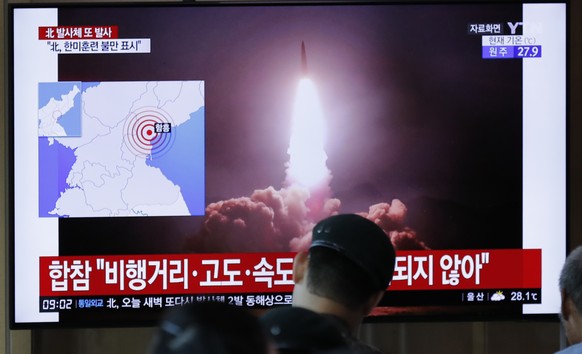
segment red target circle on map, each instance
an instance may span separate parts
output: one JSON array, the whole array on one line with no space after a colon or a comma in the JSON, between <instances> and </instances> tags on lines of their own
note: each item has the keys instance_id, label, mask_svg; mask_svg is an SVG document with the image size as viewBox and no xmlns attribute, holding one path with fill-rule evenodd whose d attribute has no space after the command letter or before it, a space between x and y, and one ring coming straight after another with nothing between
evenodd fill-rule
<instances>
[{"instance_id":1,"label":"red target circle on map","mask_svg":"<svg viewBox=\"0 0 582 354\"><path fill-rule=\"evenodd\" d=\"M160 109L155 107L145 107L134 111L127 117L124 127L124 142L127 147L134 155L144 158L154 158L163 156L173 145L175 138L174 124L171 118L167 113Z\"/></svg>"}]
</instances>

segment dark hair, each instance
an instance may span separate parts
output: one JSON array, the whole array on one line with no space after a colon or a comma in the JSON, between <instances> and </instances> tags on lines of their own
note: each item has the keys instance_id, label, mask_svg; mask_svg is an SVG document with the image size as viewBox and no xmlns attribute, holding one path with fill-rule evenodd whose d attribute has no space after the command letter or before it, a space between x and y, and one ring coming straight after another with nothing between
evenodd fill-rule
<instances>
[{"instance_id":1,"label":"dark hair","mask_svg":"<svg viewBox=\"0 0 582 354\"><path fill-rule=\"evenodd\" d=\"M582 246L578 246L567 257L562 269L559 280L560 289L565 291L567 295L571 298L578 311L582 312Z\"/></svg>"},{"instance_id":2,"label":"dark hair","mask_svg":"<svg viewBox=\"0 0 582 354\"><path fill-rule=\"evenodd\" d=\"M359 266L343 255L332 249L321 247L314 247L309 250L309 260L307 284L309 291L317 295L334 300L352 309L357 309L367 301L377 290L369 282L367 273Z\"/></svg>"},{"instance_id":3,"label":"dark hair","mask_svg":"<svg viewBox=\"0 0 582 354\"><path fill-rule=\"evenodd\" d=\"M191 354L195 353L206 354L267 354L268 338L258 319L244 309L217 302L202 302L200 303L193 303L171 309L164 317L159 326L150 350L151 354Z\"/></svg>"}]
</instances>

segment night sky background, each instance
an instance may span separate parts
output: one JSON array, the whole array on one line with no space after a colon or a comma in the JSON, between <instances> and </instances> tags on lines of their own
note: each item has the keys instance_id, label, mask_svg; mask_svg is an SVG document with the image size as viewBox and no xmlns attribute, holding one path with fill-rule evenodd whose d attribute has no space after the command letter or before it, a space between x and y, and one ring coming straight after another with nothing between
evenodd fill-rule
<instances>
[{"instance_id":1,"label":"night sky background","mask_svg":"<svg viewBox=\"0 0 582 354\"><path fill-rule=\"evenodd\" d=\"M408 208L404 224L429 248L504 248L521 246L522 111L521 60L481 60L481 36L467 34L469 23L502 23L521 20L521 5L497 4L493 7L464 5L346 6L199 6L66 8L59 10L59 25L119 25L119 38L151 38L151 54L82 55L59 56L59 81L205 80L206 109L206 203L242 197L271 186L277 191L285 178L292 109L300 73L300 47L303 40L306 45L309 74L318 88L328 129L327 151L333 197L341 201L340 212L367 212L370 205L398 199ZM203 217L154 217L146 218L60 219L60 254L177 253L201 226ZM197 251L222 251L209 247Z\"/></svg>"},{"instance_id":2,"label":"night sky background","mask_svg":"<svg viewBox=\"0 0 582 354\"><path fill-rule=\"evenodd\" d=\"M160 7L64 7L59 10L59 25L118 25L120 38L151 38L151 54L65 55L59 56L59 81L93 81L204 80L206 108L206 204L229 200L234 207L247 219L248 231L220 236L218 243L206 242L213 236L202 217L64 218L59 220L59 255L88 255L242 251L284 250L287 241L303 231L289 216L255 220L260 226L252 227L252 213L258 210L256 196L275 199L284 193L285 168L291 129L292 107L301 73L301 42L305 42L310 77L318 88L328 130L326 149L332 179L329 186L334 198L340 202L338 212L371 212L370 206L381 202L407 209L394 220L395 209L388 218L389 229L412 239L415 245L396 244L398 250L420 246L433 249L520 248L522 241L522 70L521 60L481 60L481 37L468 34L468 24L521 22L521 4L470 5L334 6L167 6ZM269 241L276 238L284 239L283 244ZM278 230L265 230L265 224Z\"/></svg>"}]
</instances>

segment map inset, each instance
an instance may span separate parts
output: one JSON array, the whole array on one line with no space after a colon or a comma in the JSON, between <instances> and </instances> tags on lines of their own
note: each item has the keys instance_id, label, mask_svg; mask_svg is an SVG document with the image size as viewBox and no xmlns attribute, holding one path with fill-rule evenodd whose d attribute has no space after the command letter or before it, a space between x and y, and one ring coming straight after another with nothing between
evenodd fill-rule
<instances>
[{"instance_id":1,"label":"map inset","mask_svg":"<svg viewBox=\"0 0 582 354\"><path fill-rule=\"evenodd\" d=\"M64 82L39 84L39 217L171 216L203 215L205 207L204 180L204 81L165 81L161 82Z\"/></svg>"},{"instance_id":2,"label":"map inset","mask_svg":"<svg viewBox=\"0 0 582 354\"><path fill-rule=\"evenodd\" d=\"M39 126L38 133L39 137L53 137L80 136L81 132L81 82L52 82L50 83L39 83Z\"/></svg>"}]
</instances>

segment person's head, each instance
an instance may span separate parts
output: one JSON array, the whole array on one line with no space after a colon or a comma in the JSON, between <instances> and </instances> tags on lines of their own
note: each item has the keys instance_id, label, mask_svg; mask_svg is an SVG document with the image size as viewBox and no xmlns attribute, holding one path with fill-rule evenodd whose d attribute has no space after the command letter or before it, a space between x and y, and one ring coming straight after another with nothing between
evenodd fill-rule
<instances>
[{"instance_id":1,"label":"person's head","mask_svg":"<svg viewBox=\"0 0 582 354\"><path fill-rule=\"evenodd\" d=\"M193 303L173 308L165 313L149 349L151 354L190 354L194 353L215 354L269 354L269 338L257 318L244 309L217 302L203 302L199 303Z\"/></svg>"},{"instance_id":2,"label":"person's head","mask_svg":"<svg viewBox=\"0 0 582 354\"><path fill-rule=\"evenodd\" d=\"M559 280L559 285L562 299L561 310L561 318L569 344L574 344L582 342L582 245L572 251L568 256L562 268Z\"/></svg>"},{"instance_id":3,"label":"person's head","mask_svg":"<svg viewBox=\"0 0 582 354\"><path fill-rule=\"evenodd\" d=\"M309 308L317 312L334 314L344 319L352 329L378 304L392 279L395 261L395 251L389 238L383 230L373 222L357 214L342 214L329 217L316 224L312 232L312 242L308 253L299 253L296 257L294 265L294 278L295 284L293 305Z\"/></svg>"},{"instance_id":4,"label":"person's head","mask_svg":"<svg viewBox=\"0 0 582 354\"><path fill-rule=\"evenodd\" d=\"M266 331L271 337L275 347L280 354L310 354L347 353L349 348L348 342L334 321L327 317L307 309L299 307L291 307L287 306L273 309L268 311L259 318Z\"/></svg>"}]
</instances>

